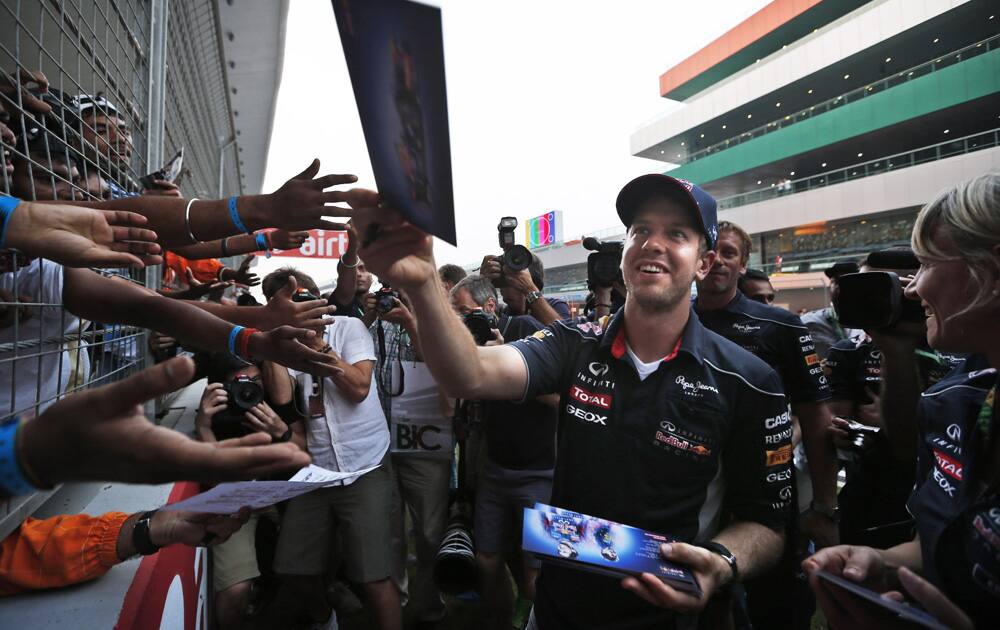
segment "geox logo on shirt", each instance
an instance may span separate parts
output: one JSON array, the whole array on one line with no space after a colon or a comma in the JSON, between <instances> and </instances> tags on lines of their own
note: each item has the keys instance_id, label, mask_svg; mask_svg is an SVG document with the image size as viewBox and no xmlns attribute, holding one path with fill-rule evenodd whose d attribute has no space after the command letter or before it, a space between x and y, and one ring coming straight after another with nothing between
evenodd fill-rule
<instances>
[{"instance_id":1,"label":"geox logo on shirt","mask_svg":"<svg viewBox=\"0 0 1000 630\"><path fill-rule=\"evenodd\" d=\"M690 396L699 397L703 396L702 391L711 391L716 394L720 394L717 388L713 386L704 384L699 381L691 382L686 379L683 375L679 375L674 382L679 385L684 393Z\"/></svg>"},{"instance_id":2,"label":"geox logo on shirt","mask_svg":"<svg viewBox=\"0 0 1000 630\"><path fill-rule=\"evenodd\" d=\"M584 410L577 407L571 404L567 404L566 409L566 413L573 416L590 423L599 424L606 427L607 416Z\"/></svg>"},{"instance_id":3,"label":"geox logo on shirt","mask_svg":"<svg viewBox=\"0 0 1000 630\"><path fill-rule=\"evenodd\" d=\"M742 333L748 333L758 331L762 328L758 325L747 324L739 323L734 323L732 326L734 330L736 330Z\"/></svg>"}]
</instances>

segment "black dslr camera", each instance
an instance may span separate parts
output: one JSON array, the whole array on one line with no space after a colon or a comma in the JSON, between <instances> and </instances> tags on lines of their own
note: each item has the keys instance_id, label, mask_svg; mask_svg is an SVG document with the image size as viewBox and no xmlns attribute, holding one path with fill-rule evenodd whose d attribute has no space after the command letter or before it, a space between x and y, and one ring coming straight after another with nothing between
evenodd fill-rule
<instances>
[{"instance_id":1,"label":"black dslr camera","mask_svg":"<svg viewBox=\"0 0 1000 630\"><path fill-rule=\"evenodd\" d=\"M261 385L251 377L244 375L239 375L235 378L223 383L223 389L227 393L228 401L227 407L223 412L225 416L232 418L242 418L245 413L264 400L264 391Z\"/></svg>"},{"instance_id":2,"label":"black dslr camera","mask_svg":"<svg viewBox=\"0 0 1000 630\"><path fill-rule=\"evenodd\" d=\"M478 346L483 346L489 341L493 339L493 330L498 327L498 320L495 316L480 309L469 312L463 318L464 323L472 334Z\"/></svg>"},{"instance_id":3,"label":"black dslr camera","mask_svg":"<svg viewBox=\"0 0 1000 630\"><path fill-rule=\"evenodd\" d=\"M400 297L399 293L387 285L383 285L375 294L376 298L375 310L379 315L383 315L389 312L395 308Z\"/></svg>"},{"instance_id":4,"label":"black dslr camera","mask_svg":"<svg viewBox=\"0 0 1000 630\"><path fill-rule=\"evenodd\" d=\"M587 258L587 271L588 289L592 291L599 288L611 288L616 281L623 282L621 268L623 241L601 241L593 237L585 237L582 243L584 248L593 252Z\"/></svg>"},{"instance_id":5,"label":"black dslr camera","mask_svg":"<svg viewBox=\"0 0 1000 630\"><path fill-rule=\"evenodd\" d=\"M507 286L505 276L508 272L513 273L519 272L529 267L532 261L532 254L524 245L515 245L515 237L514 233L519 221L514 217L502 217L498 225L499 243L503 253L497 257L502 267L502 275L493 281L494 287L501 288Z\"/></svg>"},{"instance_id":6,"label":"black dslr camera","mask_svg":"<svg viewBox=\"0 0 1000 630\"><path fill-rule=\"evenodd\" d=\"M902 286L896 273L883 271L872 271L842 275L838 280L839 290L834 300L834 306L840 323L846 327L874 330L891 327L902 322L920 323L925 321L925 315L919 303L904 296Z\"/></svg>"}]
</instances>

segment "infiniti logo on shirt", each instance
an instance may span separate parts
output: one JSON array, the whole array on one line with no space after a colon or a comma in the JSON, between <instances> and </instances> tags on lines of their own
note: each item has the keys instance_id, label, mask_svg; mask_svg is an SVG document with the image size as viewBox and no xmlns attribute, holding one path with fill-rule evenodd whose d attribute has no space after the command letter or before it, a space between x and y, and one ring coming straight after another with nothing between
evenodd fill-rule
<instances>
[{"instance_id":1,"label":"infiniti logo on shirt","mask_svg":"<svg viewBox=\"0 0 1000 630\"><path fill-rule=\"evenodd\" d=\"M594 376L599 377L605 375L609 370L609 366L605 364L596 362L593 362L588 365L589 370Z\"/></svg>"},{"instance_id":2,"label":"infiniti logo on shirt","mask_svg":"<svg viewBox=\"0 0 1000 630\"><path fill-rule=\"evenodd\" d=\"M961 431L960 427L956 424L952 424L947 427L946 432L949 438L956 441L961 441Z\"/></svg>"}]
</instances>

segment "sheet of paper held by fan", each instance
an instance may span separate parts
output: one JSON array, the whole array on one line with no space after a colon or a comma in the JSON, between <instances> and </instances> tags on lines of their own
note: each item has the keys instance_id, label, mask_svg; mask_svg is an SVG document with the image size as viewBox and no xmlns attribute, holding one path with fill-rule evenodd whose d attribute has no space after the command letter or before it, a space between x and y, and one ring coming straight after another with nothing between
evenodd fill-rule
<instances>
[{"instance_id":1,"label":"sheet of paper held by fan","mask_svg":"<svg viewBox=\"0 0 1000 630\"><path fill-rule=\"evenodd\" d=\"M181 510L195 512L218 514L230 514L238 512L243 506L255 509L266 507L295 497L317 489L340 484L346 480L352 480L377 468L377 466L350 473L333 472L312 464L303 468L287 481L251 481L222 483L205 492L180 502L164 506L162 510Z\"/></svg>"}]
</instances>

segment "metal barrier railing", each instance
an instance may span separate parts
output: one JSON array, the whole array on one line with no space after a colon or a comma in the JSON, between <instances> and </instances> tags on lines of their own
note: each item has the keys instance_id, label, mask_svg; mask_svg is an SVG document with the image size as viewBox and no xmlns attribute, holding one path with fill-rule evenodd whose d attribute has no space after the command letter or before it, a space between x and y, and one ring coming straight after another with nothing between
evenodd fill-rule
<instances>
[{"instance_id":1,"label":"metal barrier railing","mask_svg":"<svg viewBox=\"0 0 1000 630\"><path fill-rule=\"evenodd\" d=\"M934 72L996 49L1000 46L1000 34L998 34L957 50L850 91L778 118L754 128L686 155L681 154L676 163L682 165L687 164L728 149L767 134L825 113L837 108Z\"/></svg>"},{"instance_id":2,"label":"metal barrier railing","mask_svg":"<svg viewBox=\"0 0 1000 630\"><path fill-rule=\"evenodd\" d=\"M884 173L1000 145L1000 127L991 130L974 134L900 153L852 165L806 177L784 182L784 187L774 185L723 198L717 200L719 211L747 205L778 197L811 190Z\"/></svg>"}]
</instances>

